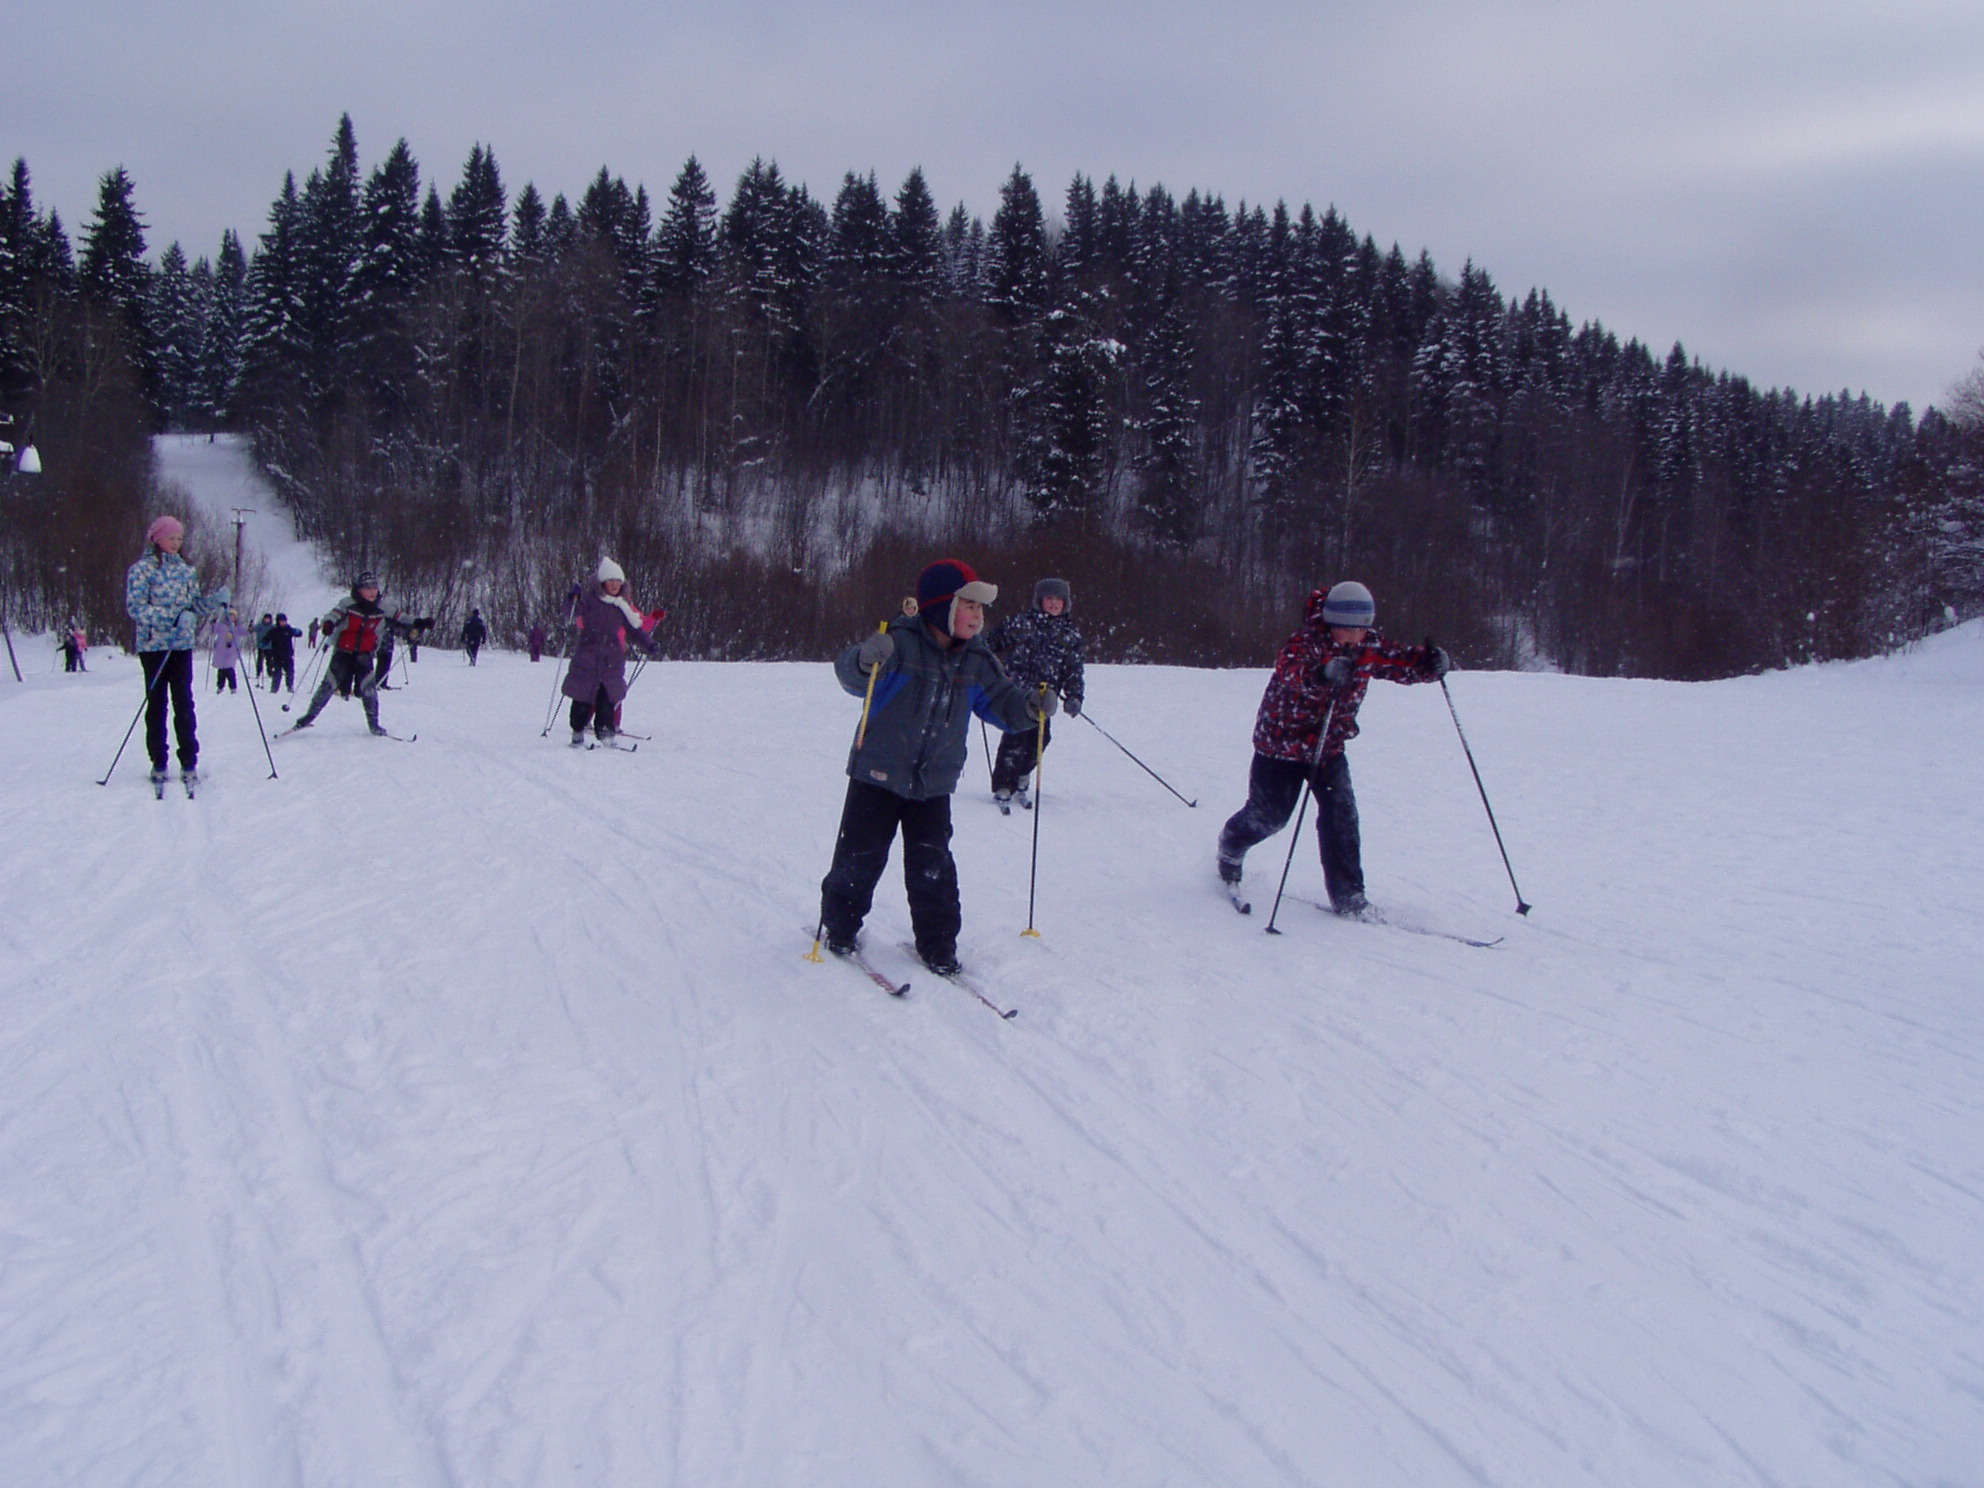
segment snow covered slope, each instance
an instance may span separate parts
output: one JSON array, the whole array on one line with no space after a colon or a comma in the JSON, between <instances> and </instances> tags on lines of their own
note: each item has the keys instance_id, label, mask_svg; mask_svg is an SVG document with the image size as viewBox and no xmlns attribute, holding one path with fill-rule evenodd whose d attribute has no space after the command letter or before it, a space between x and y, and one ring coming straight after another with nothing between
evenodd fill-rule
<instances>
[{"instance_id":1,"label":"snow covered slope","mask_svg":"<svg viewBox=\"0 0 1984 1488\"><path fill-rule=\"evenodd\" d=\"M351 703L264 758L247 695L200 699L208 789L153 802L137 754L96 785L140 696L133 660L0 688L0 824L11 870L0 906L0 1484L539 1485L1973 1484L1984 1478L1984 999L1979 998L1984 636L1971 626L1903 658L1703 686L1463 673L1451 681L1535 915L1519 921L1438 689L1374 686L1353 751L1373 897L1403 918L1506 940L1487 951L1284 906L1281 938L1260 933L1286 837L1249 860L1256 915L1236 917L1211 881L1212 837L1241 795L1261 674L1096 668L1089 691L1100 721L1202 804L1185 810L1080 721L1063 723L1046 767L1038 941L1025 939L1030 818L991 809L976 748L957 811L969 963L1022 1012L1009 1024L907 964L900 878L885 879L868 940L915 988L898 1004L844 967L801 959L832 842L855 711L822 665L655 665L633 689L626 726L656 735L635 754L575 751L542 737L555 668L428 649L383 712L415 745L369 739ZM1294 892L1321 893L1312 837L1295 860Z\"/></svg>"},{"instance_id":2,"label":"snow covered slope","mask_svg":"<svg viewBox=\"0 0 1984 1488\"><path fill-rule=\"evenodd\" d=\"M243 511L244 565L242 591L234 599L251 618L264 612L287 611L300 627L308 615L321 614L342 591L349 578L334 584L323 578L316 549L298 540L288 511L254 465L248 442L239 435L163 435L153 441L159 477L169 492L183 493L203 520L208 539L232 552L235 512ZM170 495L163 505L173 508L177 503Z\"/></svg>"}]
</instances>

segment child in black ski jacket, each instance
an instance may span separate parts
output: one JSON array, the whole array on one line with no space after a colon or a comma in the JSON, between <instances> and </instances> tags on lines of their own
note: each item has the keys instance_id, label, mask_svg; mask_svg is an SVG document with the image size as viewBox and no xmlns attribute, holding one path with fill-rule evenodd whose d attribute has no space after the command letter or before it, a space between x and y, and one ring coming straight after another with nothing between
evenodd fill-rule
<instances>
[{"instance_id":1,"label":"child in black ski jacket","mask_svg":"<svg viewBox=\"0 0 1984 1488\"><path fill-rule=\"evenodd\" d=\"M1065 580L1049 577L1036 582L1033 607L1000 623L987 635L987 644L1016 683L1035 694L1043 683L1058 696L1069 717L1079 717L1084 699L1083 637L1072 619L1072 588ZM1051 726L1003 734L992 773L993 796L1003 805L1017 794L1022 805L1027 805L1027 781L1037 761L1036 756L1051 740Z\"/></svg>"}]
</instances>

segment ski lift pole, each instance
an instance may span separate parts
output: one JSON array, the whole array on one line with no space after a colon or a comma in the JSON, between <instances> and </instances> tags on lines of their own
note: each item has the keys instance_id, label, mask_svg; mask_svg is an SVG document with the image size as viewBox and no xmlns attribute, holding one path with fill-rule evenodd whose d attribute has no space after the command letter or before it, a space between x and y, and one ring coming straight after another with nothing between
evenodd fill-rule
<instances>
[{"instance_id":1,"label":"ski lift pole","mask_svg":"<svg viewBox=\"0 0 1984 1488\"><path fill-rule=\"evenodd\" d=\"M1036 757L1034 771L1034 800L1032 845L1030 871L1028 924L1021 936L1030 938L1040 938L1040 933L1034 925L1040 824L1043 803L1042 780L1047 723L1045 701L1048 690L1047 684L1043 682L1039 689L1039 712L1036 733Z\"/></svg>"}]
</instances>

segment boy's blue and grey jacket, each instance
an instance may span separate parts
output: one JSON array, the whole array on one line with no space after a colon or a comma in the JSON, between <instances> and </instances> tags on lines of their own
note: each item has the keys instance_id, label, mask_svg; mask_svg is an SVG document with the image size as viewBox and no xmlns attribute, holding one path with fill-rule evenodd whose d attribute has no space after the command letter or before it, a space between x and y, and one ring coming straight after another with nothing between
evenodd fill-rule
<instances>
[{"instance_id":1,"label":"boy's blue and grey jacket","mask_svg":"<svg viewBox=\"0 0 1984 1488\"><path fill-rule=\"evenodd\" d=\"M878 674L864 741L850 751L847 773L852 779L884 788L907 799L922 800L950 794L955 791L966 757L966 729L972 712L1010 733L1035 726L1026 692L1006 675L981 638L940 649L915 617L898 617L887 626L896 649ZM859 644L844 650L835 663L836 676L845 691L858 698L866 695L868 676L858 662Z\"/></svg>"},{"instance_id":2,"label":"boy's blue and grey jacket","mask_svg":"<svg viewBox=\"0 0 1984 1488\"><path fill-rule=\"evenodd\" d=\"M193 649L198 621L225 608L231 596L227 586L222 586L209 595L200 595L198 574L182 556L155 550L131 566L127 573L126 608L136 627L135 649L142 653Z\"/></svg>"}]
</instances>

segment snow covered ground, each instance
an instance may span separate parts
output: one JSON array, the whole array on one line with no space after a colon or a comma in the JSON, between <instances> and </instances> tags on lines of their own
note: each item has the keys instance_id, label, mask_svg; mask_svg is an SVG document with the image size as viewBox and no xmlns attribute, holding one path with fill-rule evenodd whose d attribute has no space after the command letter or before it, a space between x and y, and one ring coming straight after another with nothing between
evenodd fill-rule
<instances>
[{"instance_id":1,"label":"snow covered ground","mask_svg":"<svg viewBox=\"0 0 1984 1488\"><path fill-rule=\"evenodd\" d=\"M1284 906L1281 938L1260 933L1286 837L1249 859L1255 916L1236 917L1211 881L1212 836L1241 797L1261 673L1095 668L1097 718L1201 805L1186 810L1081 722L1063 722L1046 768L1037 941L1024 939L1031 818L992 810L976 748L957 809L967 962L1022 1012L1008 1023L907 963L900 877L885 879L868 943L915 987L899 1004L843 966L801 960L836 824L853 704L820 665L654 665L627 705L639 753L576 752L542 737L554 667L428 649L383 712L415 745L370 739L352 703L264 758L247 695L200 698L206 790L154 802L137 755L100 778L140 696L135 661L98 653L89 674L0 685L0 823L11 869L0 909L0 1484L537 1485L1976 1484L1984 1481L1984 932L1984 631L1971 625L1898 658L1702 686L1464 673L1451 681L1534 915L1520 921L1438 689L1374 686L1353 751L1373 897L1403 919L1507 939L1489 951ZM1321 894L1312 836L1297 856L1292 892Z\"/></svg>"}]
</instances>

